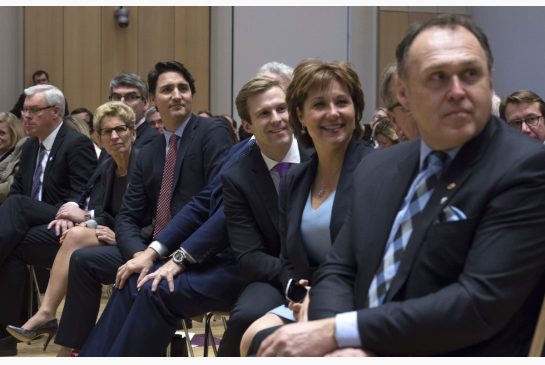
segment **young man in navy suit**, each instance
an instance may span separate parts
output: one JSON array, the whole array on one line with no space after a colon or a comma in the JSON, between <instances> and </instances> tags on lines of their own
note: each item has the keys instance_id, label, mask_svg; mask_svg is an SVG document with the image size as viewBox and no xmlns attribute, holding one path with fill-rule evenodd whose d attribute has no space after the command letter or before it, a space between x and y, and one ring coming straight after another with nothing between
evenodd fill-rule
<instances>
[{"instance_id":1,"label":"young man in navy suit","mask_svg":"<svg viewBox=\"0 0 545 365\"><path fill-rule=\"evenodd\" d=\"M352 211L327 260L316 275L310 294L309 322L284 326L262 341L257 355L266 356L321 355L350 356L417 356L436 355L475 356L527 356L545 288L545 238L542 231L545 221L545 151L542 145L517 133L504 122L490 115L492 91L491 73L493 60L486 36L469 18L457 15L443 15L411 28L396 50L399 75L396 95L404 108L412 112L422 139L404 143L364 158L356 170Z\"/></svg>"},{"instance_id":2,"label":"young man in navy suit","mask_svg":"<svg viewBox=\"0 0 545 365\"><path fill-rule=\"evenodd\" d=\"M113 284L119 267L126 268L125 263L143 253L164 227L165 223L179 211L215 177L220 169L225 156L232 144L229 130L221 120L200 117L192 113L193 96L196 91L194 78L185 66L175 61L157 63L148 76L149 90L163 120L165 129L164 134L156 134L152 141L145 145L131 163L129 182L115 226L117 246L97 246L76 251L71 258L68 286L64 309L55 342L63 346L62 354L67 354L71 348L80 349L95 324L100 302L102 283ZM143 265L133 269L138 272L149 269L150 263L147 267Z\"/></svg>"}]
</instances>

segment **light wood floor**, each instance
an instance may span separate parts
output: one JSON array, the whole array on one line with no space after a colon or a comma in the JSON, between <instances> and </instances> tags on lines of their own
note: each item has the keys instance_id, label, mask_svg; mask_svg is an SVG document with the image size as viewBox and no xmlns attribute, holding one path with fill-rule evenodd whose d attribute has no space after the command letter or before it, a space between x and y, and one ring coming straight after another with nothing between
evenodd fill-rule
<instances>
[{"instance_id":1,"label":"light wood floor","mask_svg":"<svg viewBox=\"0 0 545 365\"><path fill-rule=\"evenodd\" d=\"M50 342L45 352L43 350L44 339L37 339L29 345L26 343L18 343L18 353L17 357L55 357L59 349L59 345L55 344L53 338ZM219 337L223 334L224 328L221 320L218 318L212 322L212 331L215 337ZM204 334L204 324L193 320L193 328L188 331L197 334ZM104 289L101 301L100 313L102 313L107 301L106 289ZM194 356L203 356L203 347L194 347ZM60 318L64 304L64 300L59 307L57 314L57 318ZM211 347L209 347L208 356L214 357L214 354Z\"/></svg>"}]
</instances>

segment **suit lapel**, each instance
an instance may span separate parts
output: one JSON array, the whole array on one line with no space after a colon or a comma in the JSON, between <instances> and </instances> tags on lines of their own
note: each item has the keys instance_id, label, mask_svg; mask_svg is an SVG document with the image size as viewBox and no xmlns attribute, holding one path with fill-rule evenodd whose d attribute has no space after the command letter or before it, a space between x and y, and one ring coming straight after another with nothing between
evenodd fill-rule
<instances>
[{"instance_id":1,"label":"suit lapel","mask_svg":"<svg viewBox=\"0 0 545 365\"><path fill-rule=\"evenodd\" d=\"M361 252L365 252L366 260L369 264L368 269L362 271L363 276L362 281L368 288L379 266L383 259L385 247L395 218L402 204L403 200L414 177L419 163L419 141L405 142L409 145L398 154L399 158L398 162L390 167L384 165L386 173L379 175L381 180L379 183L373 183L369 184L377 189L370 194L366 194L366 196L373 197L372 201L360 203L369 205L369 224L364 227L354 227L355 230L364 230L364 234L356 235L356 237L369 237L363 240L363 246ZM366 178L374 178L370 176Z\"/></svg>"},{"instance_id":2,"label":"suit lapel","mask_svg":"<svg viewBox=\"0 0 545 365\"><path fill-rule=\"evenodd\" d=\"M480 135L469 142L461 149L446 171L442 174L438 183L433 192L431 197L422 213L413 224L415 228L413 231L406 248L397 273L392 281L390 289L387 294L385 301L390 301L402 287L408 277L414 261L427 234L428 229L436 220L442 210L447 207L452 199L471 175L475 164L481 159L487 147L492 135L496 130L496 126L489 122L486 128Z\"/></svg>"},{"instance_id":3,"label":"suit lapel","mask_svg":"<svg viewBox=\"0 0 545 365\"><path fill-rule=\"evenodd\" d=\"M249 167L252 176L250 180L251 184L255 187L257 195L263 203L263 206L267 212L277 231L278 231L278 222L279 218L278 205L278 196L269 171L264 161L259 148L254 148L250 151L249 158L250 162Z\"/></svg>"},{"instance_id":4,"label":"suit lapel","mask_svg":"<svg viewBox=\"0 0 545 365\"><path fill-rule=\"evenodd\" d=\"M174 182L173 186L176 187L181 176L181 170L183 162L185 155L189 148L194 138L195 130L198 125L196 118L196 116L192 114L187 126L185 127L179 146L177 153L175 173L174 178Z\"/></svg>"}]
</instances>

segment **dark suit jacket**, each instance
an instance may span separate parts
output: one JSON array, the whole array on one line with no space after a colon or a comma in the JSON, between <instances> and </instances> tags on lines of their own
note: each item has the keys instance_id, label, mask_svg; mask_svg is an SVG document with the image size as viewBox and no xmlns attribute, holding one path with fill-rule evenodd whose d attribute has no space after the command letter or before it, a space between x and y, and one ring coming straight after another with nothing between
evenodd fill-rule
<instances>
[{"instance_id":1,"label":"dark suit jacket","mask_svg":"<svg viewBox=\"0 0 545 365\"><path fill-rule=\"evenodd\" d=\"M283 289L290 278L311 280L316 267L310 265L307 253L304 246L300 228L303 211L318 167L318 157L315 152L309 161L302 163L298 166L291 168L289 172L281 185L279 196L280 212L281 259L282 269L280 276ZM350 206L353 183L353 173L360 160L367 154L373 150L366 141L353 139L350 143L346 152L332 210L330 225L331 239L333 243L345 220L347 212Z\"/></svg>"},{"instance_id":2,"label":"dark suit jacket","mask_svg":"<svg viewBox=\"0 0 545 365\"><path fill-rule=\"evenodd\" d=\"M120 212L116 218L116 235L119 248L125 260L131 259L134 253L145 249L151 238L165 160L166 141L163 135L158 134L152 141L141 149L130 174L129 181ZM174 191L170 206L172 217L210 182L220 169L225 155L233 143L226 125L220 119L210 119L192 115L185 129L179 145L175 171Z\"/></svg>"},{"instance_id":3,"label":"dark suit jacket","mask_svg":"<svg viewBox=\"0 0 545 365\"><path fill-rule=\"evenodd\" d=\"M64 203L70 201L77 201L84 190L88 180L96 168L97 160L92 141L87 137L73 130L64 123L59 130L52 147L44 173L42 191L42 202L59 207ZM37 138L30 138L23 146L20 162L20 169L16 175L10 191L10 195L15 194L30 196L32 188L33 179L39 147L39 142Z\"/></svg>"},{"instance_id":4,"label":"dark suit jacket","mask_svg":"<svg viewBox=\"0 0 545 365\"><path fill-rule=\"evenodd\" d=\"M223 188L225 211L225 217L231 246L236 255L239 266L248 281L260 281L269 282L276 286L280 284L278 276L281 267L279 257L280 249L278 195L268 169L262 156L259 148L256 144L246 156L242 157L228 170L223 175ZM301 161L306 161L310 152L300 149Z\"/></svg>"},{"instance_id":5,"label":"dark suit jacket","mask_svg":"<svg viewBox=\"0 0 545 365\"><path fill-rule=\"evenodd\" d=\"M386 242L395 216L417 170L420 141L408 142L368 155L355 171L354 193L351 214L341 231L325 265L320 268L311 291L309 318L316 319L356 309L362 347L381 355L526 355L544 290L545 250L545 150L542 145L514 131L498 118L491 118L482 133L464 145L442 176L420 218L413 223L414 229L384 304L376 308L366 309L367 295L370 284L382 259ZM442 221L439 213L448 206L455 206L464 212L468 219L456 221Z\"/></svg>"}]
</instances>

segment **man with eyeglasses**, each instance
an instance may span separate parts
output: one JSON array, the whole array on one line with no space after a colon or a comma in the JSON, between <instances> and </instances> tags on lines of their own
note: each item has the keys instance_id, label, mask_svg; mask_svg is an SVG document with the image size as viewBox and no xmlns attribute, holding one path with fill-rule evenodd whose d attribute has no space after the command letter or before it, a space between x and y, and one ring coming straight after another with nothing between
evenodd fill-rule
<instances>
[{"instance_id":1,"label":"man with eyeglasses","mask_svg":"<svg viewBox=\"0 0 545 365\"><path fill-rule=\"evenodd\" d=\"M536 139L543 143L545 140L545 124L544 120L545 110L545 103L540 96L533 92L528 90L517 90L505 98L500 105L500 116L513 128L524 134Z\"/></svg>"},{"instance_id":2,"label":"man with eyeglasses","mask_svg":"<svg viewBox=\"0 0 545 365\"><path fill-rule=\"evenodd\" d=\"M134 148L140 148L151 141L158 133L152 128L150 128L146 122L145 113L149 105L148 100L148 87L142 78L136 74L123 72L117 75L110 81L109 90L110 93L109 98L110 101L120 101L132 108L135 113L136 119L136 139L134 143Z\"/></svg>"},{"instance_id":3,"label":"man with eyeglasses","mask_svg":"<svg viewBox=\"0 0 545 365\"><path fill-rule=\"evenodd\" d=\"M28 285L26 281L26 265L51 266L58 248L58 235L74 223L67 221L51 230L47 229L47 224L53 220L60 206L68 202L78 200L97 164L96 154L90 139L65 125L62 121L65 109L65 99L61 91L52 85L36 85L25 90L26 96L22 110L23 124L26 134L31 137L23 146L20 163L21 168L16 175L7 200L0 207L0 291L4 293L0 302L0 356L11 356L17 354L15 338L8 338L4 330L6 324L13 323L24 324L27 315L24 303L24 290Z\"/></svg>"},{"instance_id":4,"label":"man with eyeglasses","mask_svg":"<svg viewBox=\"0 0 545 365\"><path fill-rule=\"evenodd\" d=\"M399 102L397 99L395 91L395 86L397 75L397 67L395 64L391 64L385 69L381 86L381 92L380 92L383 103L386 107L388 116L398 135L401 141L413 140L419 137L420 135L413 117L410 111L405 109Z\"/></svg>"}]
</instances>

